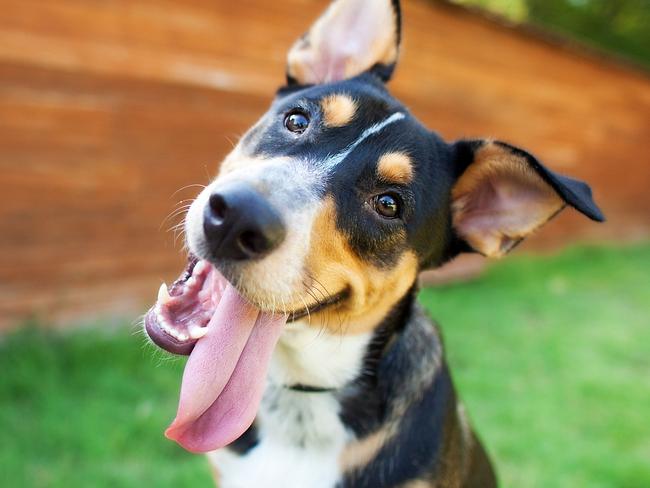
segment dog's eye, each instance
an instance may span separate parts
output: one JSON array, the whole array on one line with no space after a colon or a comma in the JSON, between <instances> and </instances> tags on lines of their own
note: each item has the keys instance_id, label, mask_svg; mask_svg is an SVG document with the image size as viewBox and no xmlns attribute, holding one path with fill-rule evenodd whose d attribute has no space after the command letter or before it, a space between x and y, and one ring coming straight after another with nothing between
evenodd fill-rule
<instances>
[{"instance_id":1,"label":"dog's eye","mask_svg":"<svg viewBox=\"0 0 650 488\"><path fill-rule=\"evenodd\" d=\"M285 117L284 124L287 129L292 132L300 134L304 132L308 128L309 124L309 119L305 113L299 111L295 111L290 113Z\"/></svg>"},{"instance_id":2,"label":"dog's eye","mask_svg":"<svg viewBox=\"0 0 650 488\"><path fill-rule=\"evenodd\" d=\"M399 217L400 211L400 207L398 199L395 195L391 194L383 194L374 198L374 207L375 211L383 217L389 219L391 219Z\"/></svg>"}]
</instances>

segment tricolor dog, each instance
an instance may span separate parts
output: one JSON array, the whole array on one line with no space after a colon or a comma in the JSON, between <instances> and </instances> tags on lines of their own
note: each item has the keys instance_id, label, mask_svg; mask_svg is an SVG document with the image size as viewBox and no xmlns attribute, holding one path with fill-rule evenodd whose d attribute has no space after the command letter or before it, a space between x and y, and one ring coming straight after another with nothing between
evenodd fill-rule
<instances>
[{"instance_id":1,"label":"tricolor dog","mask_svg":"<svg viewBox=\"0 0 650 488\"><path fill-rule=\"evenodd\" d=\"M157 302L144 319L150 339L167 351L190 355L183 376L177 416L165 434L192 452L207 452L221 488L286 488L491 487L497 485L488 457L472 429L454 389L438 330L416 302L418 272L437 267L464 251L500 257L568 205L595 221L604 220L585 183L554 173L527 152L504 142L476 139L448 143L417 121L385 87L397 63L400 40L400 13L398 0L336 0L288 53L287 84L279 90L270 110L251 128L220 166L218 176L196 197L186 217L186 235L190 256L187 270L171 287L161 286Z\"/></svg>"}]
</instances>

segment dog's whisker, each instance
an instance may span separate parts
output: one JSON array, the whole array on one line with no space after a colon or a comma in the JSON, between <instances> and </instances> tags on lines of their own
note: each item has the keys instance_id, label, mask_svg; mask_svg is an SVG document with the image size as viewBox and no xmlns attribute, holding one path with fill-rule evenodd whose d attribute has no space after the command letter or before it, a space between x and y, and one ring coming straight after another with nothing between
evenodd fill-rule
<instances>
[{"instance_id":1,"label":"dog's whisker","mask_svg":"<svg viewBox=\"0 0 650 488\"><path fill-rule=\"evenodd\" d=\"M180 215L187 212L191 206L192 205L187 205L180 208L175 209L163 219L159 227L159 231L163 226L164 224L170 220L171 220Z\"/></svg>"},{"instance_id":2,"label":"dog's whisker","mask_svg":"<svg viewBox=\"0 0 650 488\"><path fill-rule=\"evenodd\" d=\"M331 295L331 294L327 288L316 278L312 276L312 279L317 286L321 288L324 297L332 296Z\"/></svg>"},{"instance_id":3,"label":"dog's whisker","mask_svg":"<svg viewBox=\"0 0 650 488\"><path fill-rule=\"evenodd\" d=\"M314 301L314 306L316 306L320 305L320 301L314 293L313 289L310 287L308 287L303 281L303 285L305 289L305 291Z\"/></svg>"},{"instance_id":4,"label":"dog's whisker","mask_svg":"<svg viewBox=\"0 0 650 488\"><path fill-rule=\"evenodd\" d=\"M284 300L284 295L282 298L282 309L283 315L288 315L288 312L285 299Z\"/></svg>"},{"instance_id":5,"label":"dog's whisker","mask_svg":"<svg viewBox=\"0 0 650 488\"><path fill-rule=\"evenodd\" d=\"M311 316L309 308L307 304L302 296L300 296L300 299L302 302L308 318L308 324L311 324Z\"/></svg>"},{"instance_id":6,"label":"dog's whisker","mask_svg":"<svg viewBox=\"0 0 650 488\"><path fill-rule=\"evenodd\" d=\"M179 232L175 235L174 239L173 246L176 247L179 239L184 239L185 233L184 227L182 227ZM186 247L184 243L183 248L185 248Z\"/></svg>"},{"instance_id":7,"label":"dog's whisker","mask_svg":"<svg viewBox=\"0 0 650 488\"><path fill-rule=\"evenodd\" d=\"M209 173L209 171L206 163L204 166L204 171L209 182L212 178Z\"/></svg>"},{"instance_id":8,"label":"dog's whisker","mask_svg":"<svg viewBox=\"0 0 650 488\"><path fill-rule=\"evenodd\" d=\"M173 232L175 233L179 230L183 229L185 224L185 222L184 220L180 222L167 229L166 232Z\"/></svg>"},{"instance_id":9,"label":"dog's whisker","mask_svg":"<svg viewBox=\"0 0 650 488\"><path fill-rule=\"evenodd\" d=\"M178 201L175 205L176 206L184 204L187 204L187 202L191 202L190 203L195 201L195 198L190 198L186 199L183 199Z\"/></svg>"},{"instance_id":10,"label":"dog's whisker","mask_svg":"<svg viewBox=\"0 0 650 488\"><path fill-rule=\"evenodd\" d=\"M189 184L182 187L178 189L172 193L171 197L173 197L183 190L188 189L193 187L197 187L203 189L207 186L205 185L199 184L193 183L195 184Z\"/></svg>"},{"instance_id":11,"label":"dog's whisker","mask_svg":"<svg viewBox=\"0 0 650 488\"><path fill-rule=\"evenodd\" d=\"M235 147L237 143L232 140L229 136L225 135L224 136L224 137L230 144L232 148L236 148Z\"/></svg>"}]
</instances>

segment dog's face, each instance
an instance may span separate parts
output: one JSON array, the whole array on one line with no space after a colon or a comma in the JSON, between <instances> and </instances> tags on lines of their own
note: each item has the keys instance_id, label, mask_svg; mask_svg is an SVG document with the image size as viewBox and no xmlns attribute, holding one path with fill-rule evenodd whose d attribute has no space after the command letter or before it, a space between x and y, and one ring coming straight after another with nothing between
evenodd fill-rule
<instances>
[{"instance_id":1,"label":"dog's face","mask_svg":"<svg viewBox=\"0 0 650 488\"><path fill-rule=\"evenodd\" d=\"M241 140L222 165L217 179L195 200L187 219L188 246L194 254L214 262L239 291L260 308L284 310L298 316L308 313L314 324L340 327L343 320L357 329L371 327L411 287L422 264L439 260L450 237L448 194L453 180L450 170L450 148L418 123L399 102L390 96L376 76L368 74L349 80L280 93L266 115Z\"/></svg>"},{"instance_id":2,"label":"dog's face","mask_svg":"<svg viewBox=\"0 0 650 488\"><path fill-rule=\"evenodd\" d=\"M586 185L551 173L525 152L502 143L477 140L448 144L424 127L384 88L397 60L400 33L398 3L387 0L366 3L355 0L338 0L289 53L288 86L280 90L270 109L244 137L222 164L217 177L198 197L188 213L186 227L189 251L213 263L247 300L263 310L288 312L294 319L308 314L314 326L344 327L351 332L373 329L403 295L412 287L419 270L439 264L462 250L473 250L494 256L501 255L568 204L593 218L601 218ZM363 9L363 22L356 21Z\"/></svg>"}]
</instances>

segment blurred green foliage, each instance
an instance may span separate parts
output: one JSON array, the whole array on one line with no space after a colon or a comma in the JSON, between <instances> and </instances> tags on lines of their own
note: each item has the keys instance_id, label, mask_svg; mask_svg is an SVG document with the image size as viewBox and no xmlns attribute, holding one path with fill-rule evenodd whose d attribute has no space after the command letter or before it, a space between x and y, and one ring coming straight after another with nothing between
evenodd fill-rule
<instances>
[{"instance_id":1,"label":"blurred green foliage","mask_svg":"<svg viewBox=\"0 0 650 488\"><path fill-rule=\"evenodd\" d=\"M452 0L456 3L477 6L504 16L512 21L529 23L568 37L573 37L586 44L616 53L650 69L650 0Z\"/></svg>"},{"instance_id":2,"label":"blurred green foliage","mask_svg":"<svg viewBox=\"0 0 650 488\"><path fill-rule=\"evenodd\" d=\"M490 268L486 274L473 282L423 290L419 299L442 325L451 370L464 403L497 468L503 487L608 488L650 487L650 425L648 419L650 364L650 279L650 244L619 248L576 248L555 257L513 257ZM99 327L56 333L31 326L0 340L0 487L59 488L211 487L211 479L205 458L188 453L161 435L174 415L184 359L171 359L147 343L139 331Z\"/></svg>"}]
</instances>

